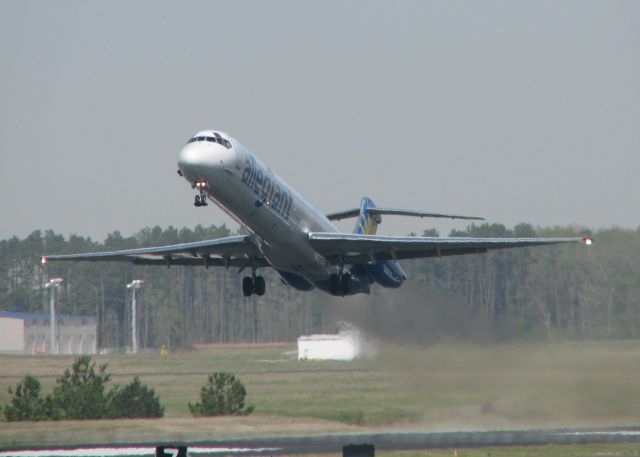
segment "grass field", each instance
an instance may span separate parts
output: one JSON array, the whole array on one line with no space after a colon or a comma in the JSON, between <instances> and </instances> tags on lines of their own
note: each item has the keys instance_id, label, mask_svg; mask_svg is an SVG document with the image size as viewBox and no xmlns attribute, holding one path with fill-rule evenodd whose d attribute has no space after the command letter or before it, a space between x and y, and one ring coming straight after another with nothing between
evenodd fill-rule
<instances>
[{"instance_id":1,"label":"grass field","mask_svg":"<svg viewBox=\"0 0 640 457\"><path fill-rule=\"evenodd\" d=\"M293 344L208 346L169 355L113 355L95 357L98 363L106 363L115 383L126 384L136 375L155 389L165 407L165 419L143 420L19 423L0 422L0 445L127 442L179 440L189 441L235 437L378 431L382 430L423 431L573 427L603 425L632 425L640 423L640 341L473 345L469 344L445 344L419 347L413 346L382 345L376 357L348 362L298 362ZM244 382L248 392L248 403L255 405L255 413L247 417L194 419L189 415L187 403L197 401L200 387L206 382L206 372L231 371ZM27 374L39 376L47 393L51 390L57 377L73 363L73 357L18 356L0 355L0 405L11 400L6 388L14 385Z\"/></svg>"}]
</instances>

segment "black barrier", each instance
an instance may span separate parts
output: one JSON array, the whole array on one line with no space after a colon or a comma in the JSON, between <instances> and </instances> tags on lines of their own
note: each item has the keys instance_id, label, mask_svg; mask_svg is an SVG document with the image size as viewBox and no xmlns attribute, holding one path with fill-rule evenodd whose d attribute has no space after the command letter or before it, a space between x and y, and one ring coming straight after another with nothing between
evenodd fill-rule
<instances>
[{"instance_id":1,"label":"black barrier","mask_svg":"<svg viewBox=\"0 0 640 457\"><path fill-rule=\"evenodd\" d=\"M375 457L375 449L374 445L370 444L351 444L343 446L343 457Z\"/></svg>"},{"instance_id":2,"label":"black barrier","mask_svg":"<svg viewBox=\"0 0 640 457\"><path fill-rule=\"evenodd\" d=\"M161 446L156 446L155 457L187 457L187 446L176 446L165 445Z\"/></svg>"}]
</instances>

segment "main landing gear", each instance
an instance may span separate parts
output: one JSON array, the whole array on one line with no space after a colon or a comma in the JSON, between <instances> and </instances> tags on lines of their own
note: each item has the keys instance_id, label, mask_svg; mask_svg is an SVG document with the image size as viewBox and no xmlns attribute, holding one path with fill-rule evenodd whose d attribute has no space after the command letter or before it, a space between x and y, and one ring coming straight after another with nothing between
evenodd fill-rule
<instances>
[{"instance_id":1,"label":"main landing gear","mask_svg":"<svg viewBox=\"0 0 640 457\"><path fill-rule=\"evenodd\" d=\"M264 295L266 288L264 277L260 276L256 276L248 277L249 276L243 278L242 285L242 289L244 297L248 297L254 294L260 296Z\"/></svg>"},{"instance_id":2,"label":"main landing gear","mask_svg":"<svg viewBox=\"0 0 640 457\"><path fill-rule=\"evenodd\" d=\"M194 206L199 207L208 205L205 190L208 187L206 181L196 181L195 186L198 190L199 194L195 196Z\"/></svg>"},{"instance_id":3,"label":"main landing gear","mask_svg":"<svg viewBox=\"0 0 640 457\"><path fill-rule=\"evenodd\" d=\"M352 281L350 273L340 272L340 274L331 274L329 278L330 291L332 295L346 295L350 293Z\"/></svg>"},{"instance_id":4,"label":"main landing gear","mask_svg":"<svg viewBox=\"0 0 640 457\"><path fill-rule=\"evenodd\" d=\"M254 294L260 296L264 295L266 288L265 279L261 276L256 276L256 272L257 268L255 264L255 259L251 258L245 266L240 269L240 274L244 269L245 267L250 266L251 268L251 276L244 277L242 281L242 289L244 297L248 297Z\"/></svg>"}]
</instances>

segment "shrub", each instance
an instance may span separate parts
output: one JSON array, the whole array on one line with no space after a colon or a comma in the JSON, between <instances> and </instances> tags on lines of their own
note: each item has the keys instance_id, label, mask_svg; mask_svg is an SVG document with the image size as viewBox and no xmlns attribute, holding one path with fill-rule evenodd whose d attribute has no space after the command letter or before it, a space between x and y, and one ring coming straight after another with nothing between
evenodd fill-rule
<instances>
[{"instance_id":1,"label":"shrub","mask_svg":"<svg viewBox=\"0 0 640 457\"><path fill-rule=\"evenodd\" d=\"M5 417L9 421L34 420L128 418L163 417L164 409L154 391L140 382L139 378L135 377L133 382L122 388L117 385L106 394L106 386L111 377L106 372L106 364L96 367L89 355L76 358L71 370L67 369L62 376L56 380L57 385L52 394L43 398L40 393L41 387L39 380L32 376L28 376L16 386L15 391L9 387L9 393L13 395L11 403L3 408Z\"/></svg>"},{"instance_id":2,"label":"shrub","mask_svg":"<svg viewBox=\"0 0 640 457\"><path fill-rule=\"evenodd\" d=\"M4 407L4 414L7 421L35 421L55 419L59 419L59 412L55 407L51 396L41 397L41 385L38 379L33 376L28 375L16 385L15 392L10 386L8 391L12 396L11 403Z\"/></svg>"},{"instance_id":3,"label":"shrub","mask_svg":"<svg viewBox=\"0 0 640 457\"><path fill-rule=\"evenodd\" d=\"M99 366L97 371L89 355L76 358L71 371L67 369L62 377L56 380L57 385L54 389L53 398L56 405L61 411L64 419L99 419L106 417L107 407L107 398L105 394L105 387L111 376L105 373L107 364Z\"/></svg>"},{"instance_id":4,"label":"shrub","mask_svg":"<svg viewBox=\"0 0 640 457\"><path fill-rule=\"evenodd\" d=\"M154 391L154 390L141 383L138 377L135 377L133 381L123 388L117 385L109 392L109 418L139 418L162 417L164 413L164 409Z\"/></svg>"},{"instance_id":5,"label":"shrub","mask_svg":"<svg viewBox=\"0 0 640 457\"><path fill-rule=\"evenodd\" d=\"M193 416L243 415L248 415L254 410L253 406L245 407L246 390L242 382L233 375L229 373L220 372L208 375L208 383L201 388L200 397L200 403L193 404L189 403L189 409Z\"/></svg>"}]
</instances>

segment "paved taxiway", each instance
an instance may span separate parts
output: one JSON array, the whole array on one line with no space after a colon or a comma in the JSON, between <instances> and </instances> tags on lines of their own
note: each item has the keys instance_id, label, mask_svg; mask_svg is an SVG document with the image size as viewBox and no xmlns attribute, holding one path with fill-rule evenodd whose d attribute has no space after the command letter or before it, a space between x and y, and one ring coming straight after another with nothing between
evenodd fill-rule
<instances>
[{"instance_id":1,"label":"paved taxiway","mask_svg":"<svg viewBox=\"0 0 640 457\"><path fill-rule=\"evenodd\" d=\"M340 454L343 446L349 444L373 444L378 450L412 450L442 448L469 448L495 446L508 446L558 444L625 443L640 443L640 427L620 428L499 431L475 431L428 433L384 433L258 438L186 443L148 443L92 446L58 447L53 449L37 448L17 448L0 450L0 457L30 457L143 456L154 455L156 445L187 445L191 455L208 456L236 454L249 455L282 455L316 453Z\"/></svg>"}]
</instances>

